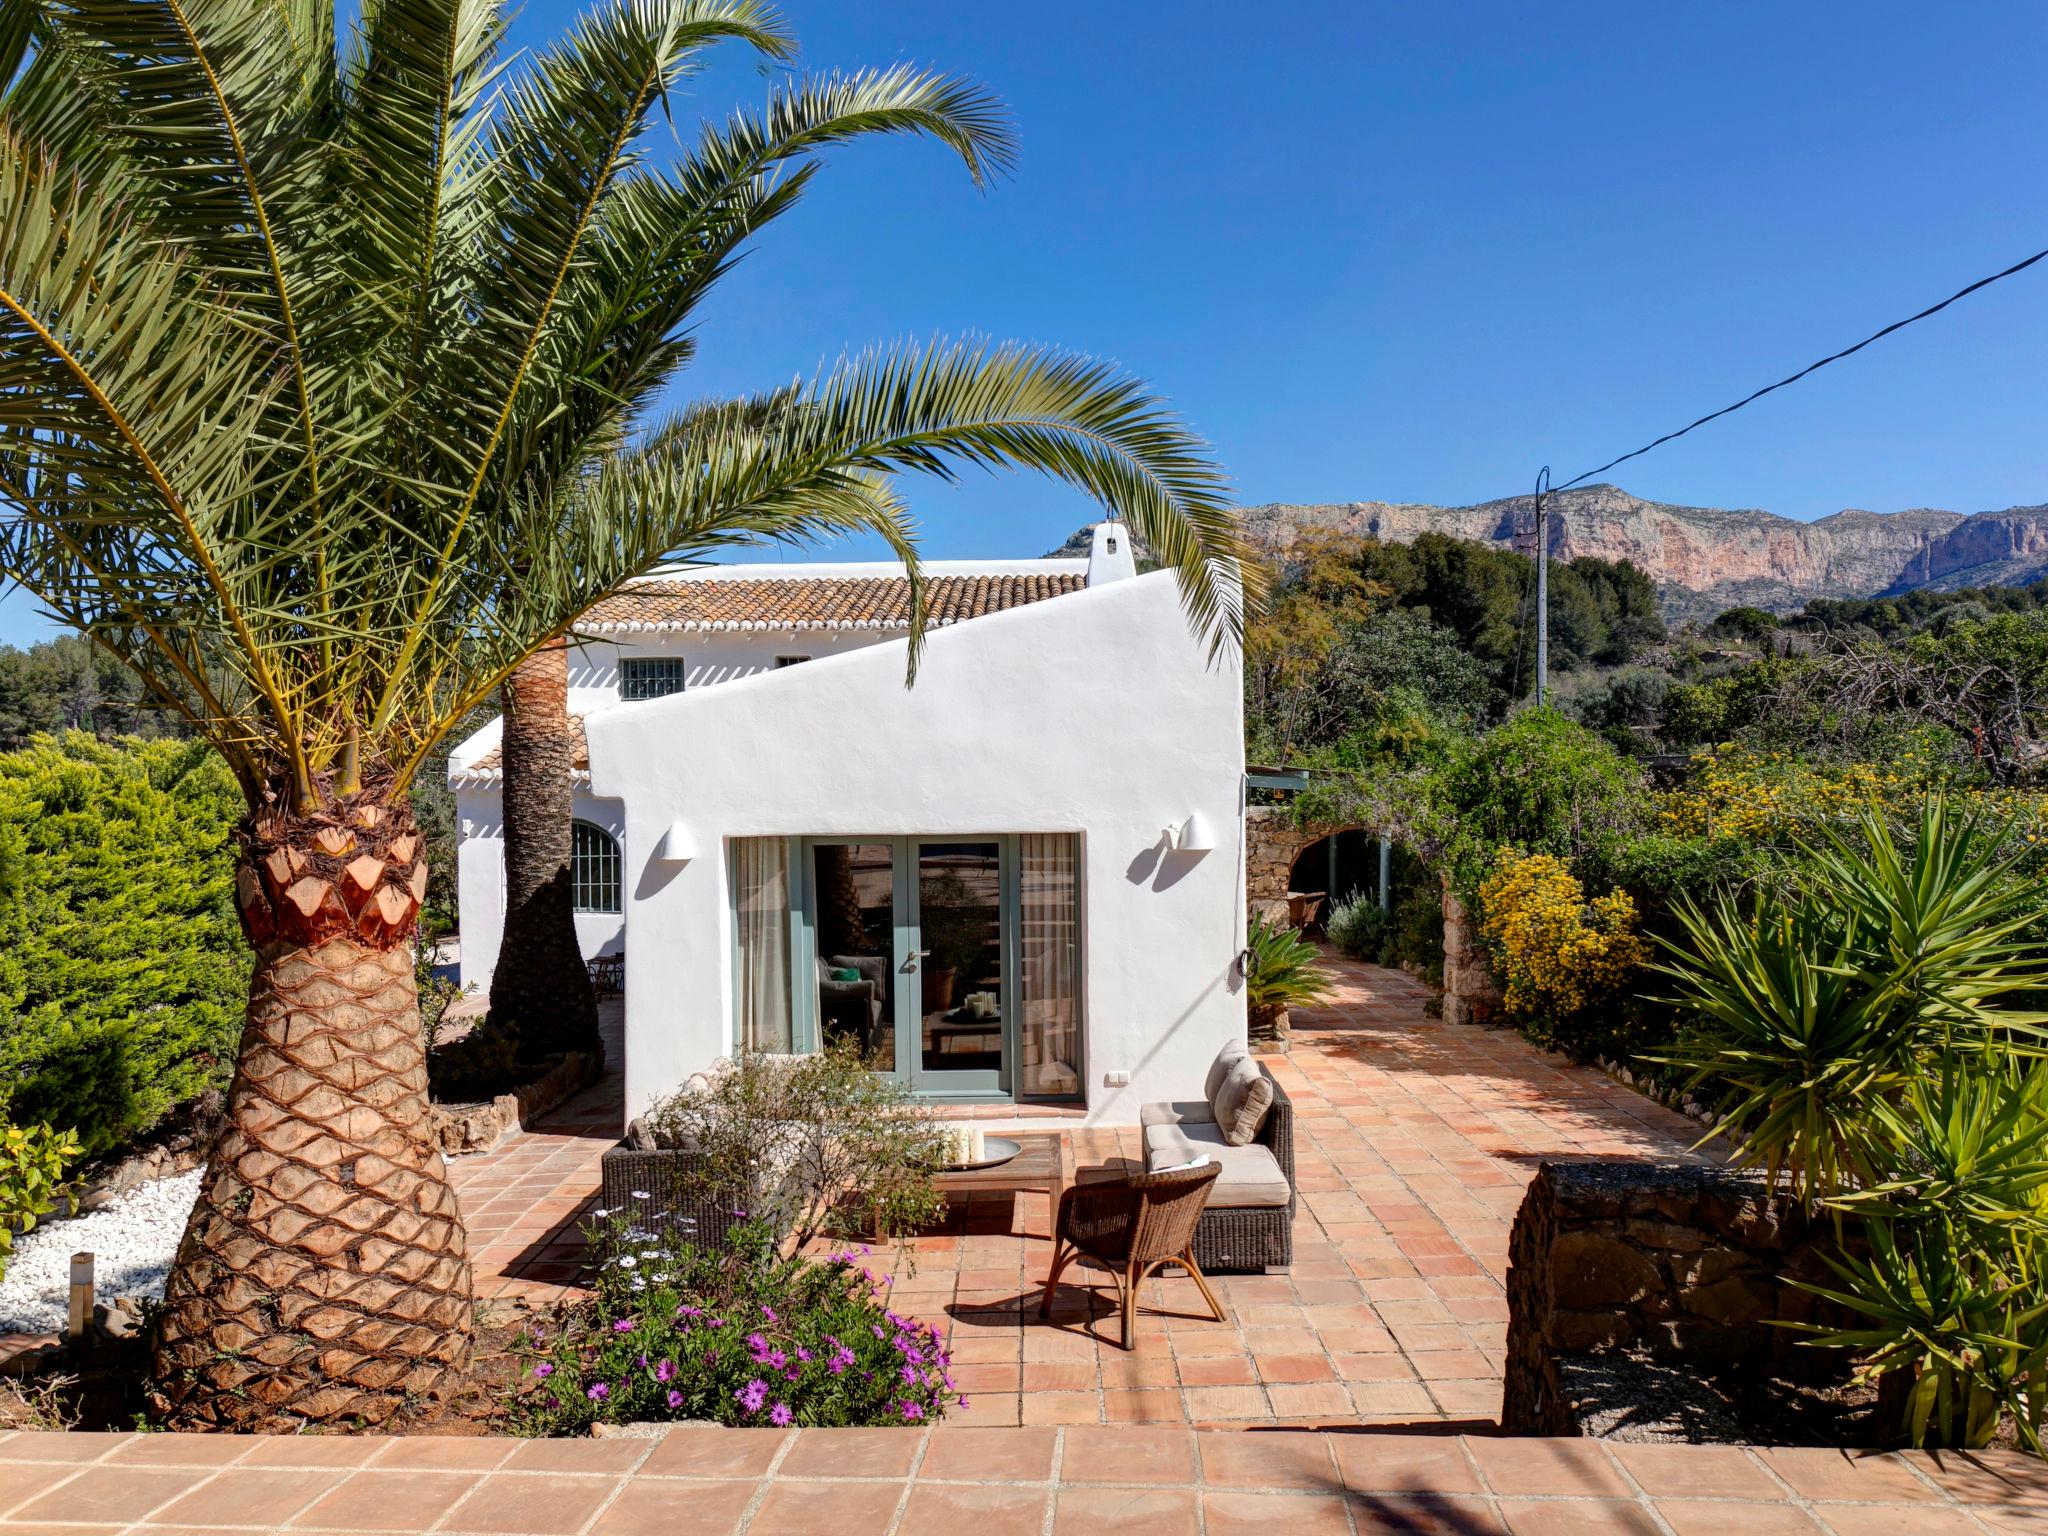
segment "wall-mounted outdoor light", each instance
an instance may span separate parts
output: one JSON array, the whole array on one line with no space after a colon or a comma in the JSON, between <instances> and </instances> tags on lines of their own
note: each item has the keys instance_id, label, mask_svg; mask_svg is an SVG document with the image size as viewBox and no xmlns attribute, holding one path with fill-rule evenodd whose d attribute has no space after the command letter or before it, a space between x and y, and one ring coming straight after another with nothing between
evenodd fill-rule
<instances>
[{"instance_id":1,"label":"wall-mounted outdoor light","mask_svg":"<svg viewBox=\"0 0 2048 1536\"><path fill-rule=\"evenodd\" d=\"M654 855L657 861L672 863L686 862L696 856L696 846L694 837L685 822L679 820L672 822L660 840Z\"/></svg>"},{"instance_id":2,"label":"wall-mounted outdoor light","mask_svg":"<svg viewBox=\"0 0 2048 1536\"><path fill-rule=\"evenodd\" d=\"M1165 838L1169 848L1175 851L1191 853L1211 852L1215 846L1214 834L1207 819L1198 812L1189 816L1184 822L1164 829Z\"/></svg>"}]
</instances>

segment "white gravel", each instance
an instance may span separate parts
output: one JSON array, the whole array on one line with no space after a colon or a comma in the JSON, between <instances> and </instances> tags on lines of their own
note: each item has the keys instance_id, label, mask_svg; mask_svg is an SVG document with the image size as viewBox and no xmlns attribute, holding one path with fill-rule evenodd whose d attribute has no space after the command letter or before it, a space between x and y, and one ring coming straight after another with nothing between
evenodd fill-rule
<instances>
[{"instance_id":1,"label":"white gravel","mask_svg":"<svg viewBox=\"0 0 2048 1536\"><path fill-rule=\"evenodd\" d=\"M65 1220L45 1220L17 1238L0 1283L0 1333L59 1332L66 1322L70 1256L88 1250L95 1255L96 1294L103 1301L122 1296L162 1296L166 1277L198 1193L204 1170L145 1184L103 1210Z\"/></svg>"}]
</instances>

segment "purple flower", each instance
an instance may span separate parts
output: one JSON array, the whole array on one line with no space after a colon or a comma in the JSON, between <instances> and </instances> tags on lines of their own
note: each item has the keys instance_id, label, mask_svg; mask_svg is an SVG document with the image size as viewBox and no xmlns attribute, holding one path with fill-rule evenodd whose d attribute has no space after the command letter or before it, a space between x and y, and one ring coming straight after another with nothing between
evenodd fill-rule
<instances>
[{"instance_id":1,"label":"purple flower","mask_svg":"<svg viewBox=\"0 0 2048 1536\"><path fill-rule=\"evenodd\" d=\"M779 1321L777 1313L771 1308L763 1304L760 1310L765 1318L771 1323Z\"/></svg>"},{"instance_id":2,"label":"purple flower","mask_svg":"<svg viewBox=\"0 0 2048 1536\"><path fill-rule=\"evenodd\" d=\"M679 1409L684 1401L683 1395L678 1390L670 1390L667 1395L667 1405L672 1410ZM961 1405L965 1405L964 1398Z\"/></svg>"},{"instance_id":3,"label":"purple flower","mask_svg":"<svg viewBox=\"0 0 2048 1536\"><path fill-rule=\"evenodd\" d=\"M533 1373L535 1377L543 1379L553 1374L555 1368L554 1364L544 1362L535 1367Z\"/></svg>"},{"instance_id":4,"label":"purple flower","mask_svg":"<svg viewBox=\"0 0 2048 1536\"><path fill-rule=\"evenodd\" d=\"M676 1371L674 1362L664 1358L655 1368L655 1378L658 1382L666 1383L674 1378Z\"/></svg>"},{"instance_id":5,"label":"purple flower","mask_svg":"<svg viewBox=\"0 0 2048 1536\"><path fill-rule=\"evenodd\" d=\"M917 1421L923 1419L924 1413L919 1405L910 1401L906 1401L901 1404L901 1416L906 1421Z\"/></svg>"},{"instance_id":6,"label":"purple flower","mask_svg":"<svg viewBox=\"0 0 2048 1536\"><path fill-rule=\"evenodd\" d=\"M769 1390L765 1381L755 1377L734 1394L747 1413L758 1413L766 1401Z\"/></svg>"},{"instance_id":7,"label":"purple flower","mask_svg":"<svg viewBox=\"0 0 2048 1536\"><path fill-rule=\"evenodd\" d=\"M634 1324L631 1319L622 1318L615 1321L612 1327L614 1333L622 1334L632 1331Z\"/></svg>"},{"instance_id":8,"label":"purple flower","mask_svg":"<svg viewBox=\"0 0 2048 1536\"><path fill-rule=\"evenodd\" d=\"M610 1386L602 1381L590 1385L587 1391L587 1398L594 1402L602 1402L610 1396Z\"/></svg>"},{"instance_id":9,"label":"purple flower","mask_svg":"<svg viewBox=\"0 0 2048 1536\"><path fill-rule=\"evenodd\" d=\"M814 1358L813 1353L807 1348L802 1346L798 1346L795 1352L797 1357L800 1361L808 1363Z\"/></svg>"},{"instance_id":10,"label":"purple flower","mask_svg":"<svg viewBox=\"0 0 2048 1536\"><path fill-rule=\"evenodd\" d=\"M772 1424L778 1427L786 1427L793 1421L793 1415L787 1403L777 1402L773 1406L769 1414L769 1419Z\"/></svg>"},{"instance_id":11,"label":"purple flower","mask_svg":"<svg viewBox=\"0 0 2048 1536\"><path fill-rule=\"evenodd\" d=\"M757 1359L765 1359L769 1352L770 1347L764 1335L756 1331L746 1336L746 1343Z\"/></svg>"},{"instance_id":12,"label":"purple flower","mask_svg":"<svg viewBox=\"0 0 2048 1536\"><path fill-rule=\"evenodd\" d=\"M763 1362L771 1368L779 1371L787 1368L789 1363L788 1356L782 1351L778 1349L769 1352L765 1357Z\"/></svg>"}]
</instances>

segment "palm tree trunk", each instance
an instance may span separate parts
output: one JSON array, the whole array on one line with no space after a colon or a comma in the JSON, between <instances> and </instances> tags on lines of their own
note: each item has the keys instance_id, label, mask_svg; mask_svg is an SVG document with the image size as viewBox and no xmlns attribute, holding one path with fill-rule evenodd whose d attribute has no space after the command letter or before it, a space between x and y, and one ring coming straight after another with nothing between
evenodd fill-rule
<instances>
[{"instance_id":1,"label":"palm tree trunk","mask_svg":"<svg viewBox=\"0 0 2048 1536\"><path fill-rule=\"evenodd\" d=\"M258 959L226 1119L167 1286L165 1308L153 1336L153 1404L176 1428L281 1431L336 1421L382 1424L403 1406L442 1400L467 1371L473 1311L465 1228L430 1129L425 1062L409 941L428 879L422 841L408 805L375 788L302 815L276 793L241 828L236 902Z\"/></svg>"},{"instance_id":2,"label":"palm tree trunk","mask_svg":"<svg viewBox=\"0 0 2048 1536\"><path fill-rule=\"evenodd\" d=\"M502 687L502 807L507 907L501 946L491 983L490 1016L517 1030L524 1055L535 1056L574 1049L601 1056L596 1000L576 933L571 879L574 743L568 722L566 645L559 637L520 665Z\"/></svg>"}]
</instances>

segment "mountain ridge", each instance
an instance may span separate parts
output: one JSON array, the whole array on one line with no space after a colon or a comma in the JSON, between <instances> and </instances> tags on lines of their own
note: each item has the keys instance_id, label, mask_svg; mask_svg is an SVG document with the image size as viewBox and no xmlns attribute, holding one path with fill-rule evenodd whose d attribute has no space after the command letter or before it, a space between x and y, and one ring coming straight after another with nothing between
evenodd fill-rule
<instances>
[{"instance_id":1,"label":"mountain ridge","mask_svg":"<svg viewBox=\"0 0 2048 1536\"><path fill-rule=\"evenodd\" d=\"M1657 585L1666 616L1674 620L1707 617L1741 603L1789 614L1813 598L1875 597L1916 589L2021 584L2048 575L2048 503L1966 514L1932 507L1879 512L1852 507L1806 523L1761 509L1723 509L1648 501L1603 483L1550 496L1552 557L1628 560L1645 570ZM1254 542L1284 557L1305 532L1322 530L1405 543L1428 531L1524 550L1533 549L1534 500L1527 495L1462 506L1385 502L1267 503L1241 509ZM1055 552L1086 553L1086 529Z\"/></svg>"}]
</instances>

